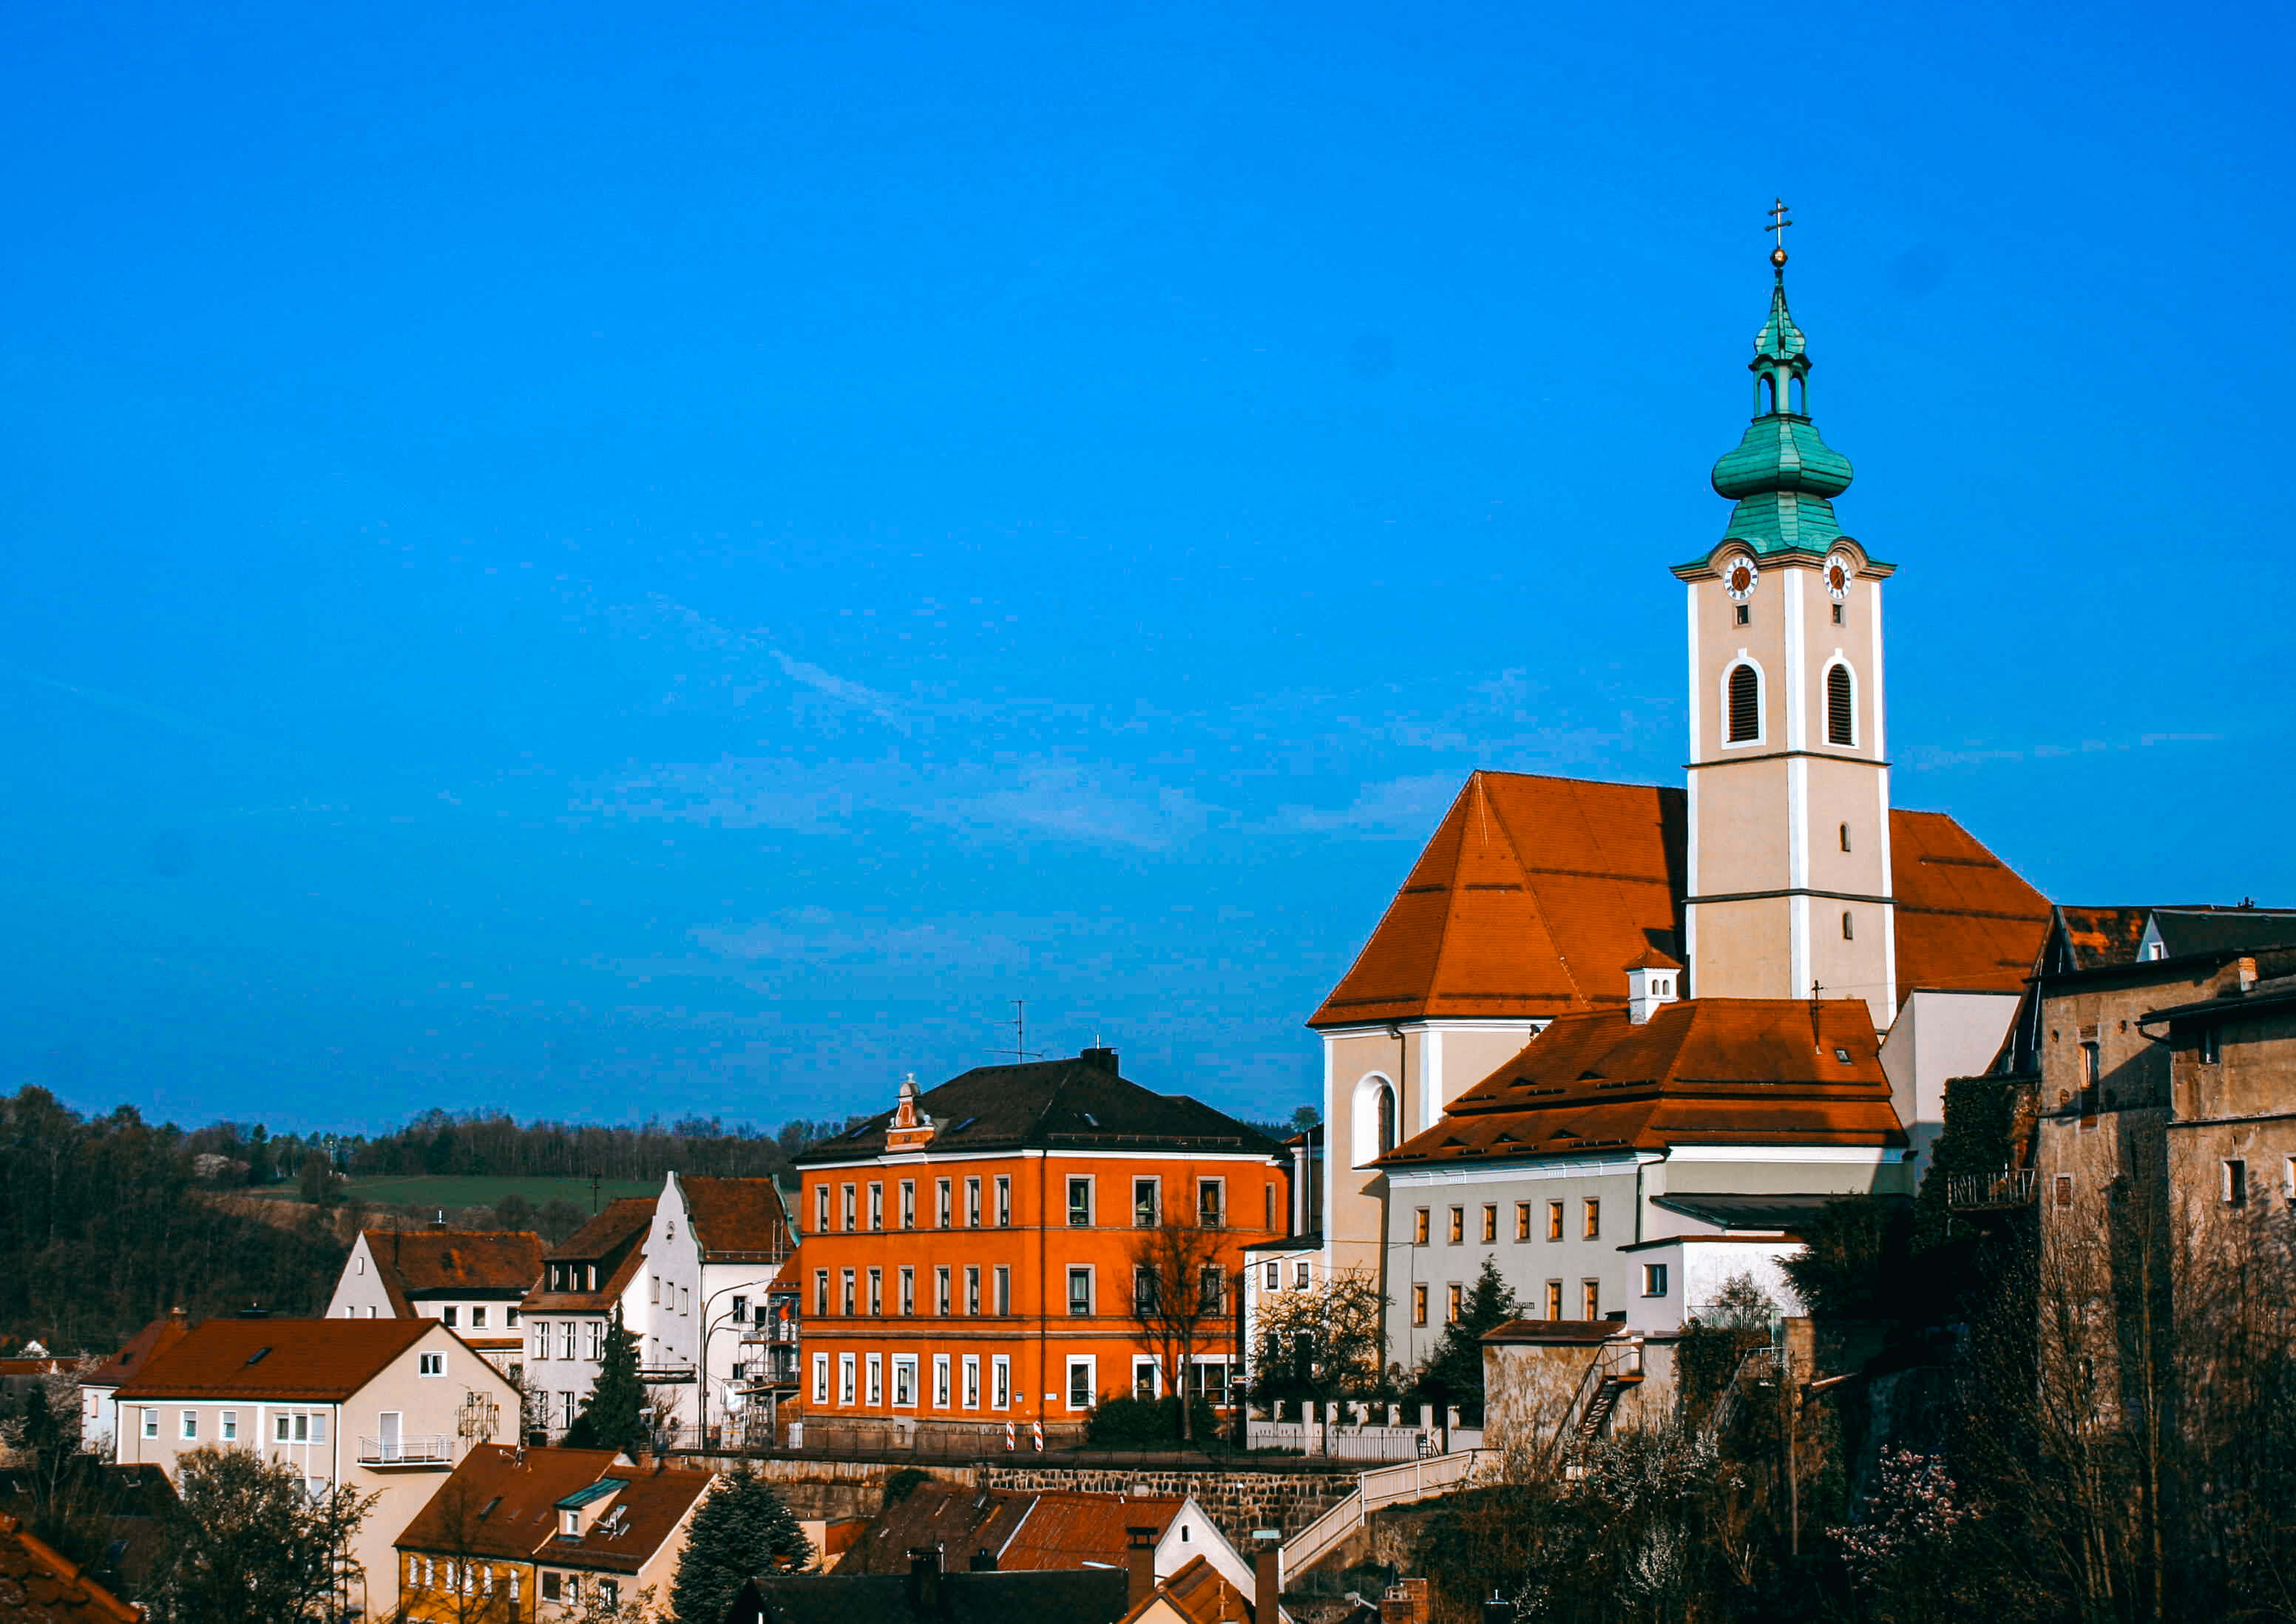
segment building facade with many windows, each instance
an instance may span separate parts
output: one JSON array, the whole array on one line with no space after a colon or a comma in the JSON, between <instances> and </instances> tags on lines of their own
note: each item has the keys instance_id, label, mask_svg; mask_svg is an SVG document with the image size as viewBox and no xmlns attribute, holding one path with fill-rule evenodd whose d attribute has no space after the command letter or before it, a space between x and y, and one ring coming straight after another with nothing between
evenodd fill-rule
<instances>
[{"instance_id":1,"label":"building facade with many windows","mask_svg":"<svg viewBox=\"0 0 2296 1624\"><path fill-rule=\"evenodd\" d=\"M906 1083L896 1108L800 1155L804 1413L809 1429L845 1423L915 1424L1073 1433L1106 1396L1164 1392L1179 1369L1190 1388L1224 1404L1238 1364L1239 1278L1245 1246L1284 1233L1289 1225L1288 1156L1267 1136L1185 1096L1159 1095L1119 1076L1114 1050L1089 1049L1076 1059L976 1069L924 1093ZM1145 1330L1134 1305L1161 1290L1185 1302L1193 1345L1181 1351Z\"/></svg>"}]
</instances>

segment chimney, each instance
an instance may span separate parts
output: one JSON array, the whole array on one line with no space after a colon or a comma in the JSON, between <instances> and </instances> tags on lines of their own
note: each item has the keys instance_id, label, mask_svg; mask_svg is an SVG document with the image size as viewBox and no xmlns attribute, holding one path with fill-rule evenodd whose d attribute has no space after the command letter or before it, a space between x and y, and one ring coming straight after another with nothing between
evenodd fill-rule
<instances>
[{"instance_id":1,"label":"chimney","mask_svg":"<svg viewBox=\"0 0 2296 1624\"><path fill-rule=\"evenodd\" d=\"M1513 1624L1514 1611L1512 1603L1501 1597L1495 1587L1492 1595L1481 1604L1481 1624Z\"/></svg>"},{"instance_id":2,"label":"chimney","mask_svg":"<svg viewBox=\"0 0 2296 1624\"><path fill-rule=\"evenodd\" d=\"M1423 1577L1398 1578L1387 1587L1380 1605L1381 1624L1429 1624L1429 1580Z\"/></svg>"},{"instance_id":3,"label":"chimney","mask_svg":"<svg viewBox=\"0 0 2296 1624\"><path fill-rule=\"evenodd\" d=\"M1255 1624L1278 1624L1280 1599L1280 1530L1270 1529L1253 1530L1253 1612Z\"/></svg>"},{"instance_id":4,"label":"chimney","mask_svg":"<svg viewBox=\"0 0 2296 1624\"><path fill-rule=\"evenodd\" d=\"M1095 1046L1081 1049L1078 1058L1085 1064L1113 1076L1119 1074L1119 1052L1112 1047Z\"/></svg>"},{"instance_id":5,"label":"chimney","mask_svg":"<svg viewBox=\"0 0 2296 1624\"><path fill-rule=\"evenodd\" d=\"M939 1611L942 1547L937 1543L928 1546L912 1547L908 1550L909 1566L906 1587L908 1604L913 1614L931 1614Z\"/></svg>"},{"instance_id":6,"label":"chimney","mask_svg":"<svg viewBox=\"0 0 2296 1624\"><path fill-rule=\"evenodd\" d=\"M2258 970L2255 959L2250 956L2243 956L2237 961L2236 971L2239 990L2244 995L2252 989L2258 979Z\"/></svg>"},{"instance_id":7,"label":"chimney","mask_svg":"<svg viewBox=\"0 0 2296 1624\"><path fill-rule=\"evenodd\" d=\"M1137 1609L1148 1600L1157 1588L1154 1570L1155 1546L1159 1530L1153 1527L1128 1527L1126 1562L1128 1577L1127 1603L1128 1612Z\"/></svg>"},{"instance_id":8,"label":"chimney","mask_svg":"<svg viewBox=\"0 0 2296 1624\"><path fill-rule=\"evenodd\" d=\"M970 1571L977 1572L991 1572L998 1571L996 1553L986 1546L978 1547L969 1562Z\"/></svg>"}]
</instances>

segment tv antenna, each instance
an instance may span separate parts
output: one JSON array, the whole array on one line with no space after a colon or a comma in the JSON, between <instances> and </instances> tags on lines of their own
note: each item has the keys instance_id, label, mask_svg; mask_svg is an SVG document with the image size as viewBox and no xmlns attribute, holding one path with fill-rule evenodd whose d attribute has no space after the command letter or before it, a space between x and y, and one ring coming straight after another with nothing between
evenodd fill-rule
<instances>
[{"instance_id":1,"label":"tv antenna","mask_svg":"<svg viewBox=\"0 0 2296 1624\"><path fill-rule=\"evenodd\" d=\"M1040 1052L1029 1051L1026 1046L1025 999L1015 998L1013 1002L1014 1008L1015 1046L1011 1050L994 1050L989 1053L999 1055L1009 1055L1021 1062L1044 1057Z\"/></svg>"}]
</instances>

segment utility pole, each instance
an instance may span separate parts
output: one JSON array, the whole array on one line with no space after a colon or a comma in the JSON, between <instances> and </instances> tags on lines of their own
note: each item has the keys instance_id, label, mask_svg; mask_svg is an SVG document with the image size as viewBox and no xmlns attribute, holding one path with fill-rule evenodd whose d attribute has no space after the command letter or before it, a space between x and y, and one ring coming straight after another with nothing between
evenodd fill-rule
<instances>
[{"instance_id":1,"label":"utility pole","mask_svg":"<svg viewBox=\"0 0 2296 1624\"><path fill-rule=\"evenodd\" d=\"M594 1217L598 1213L600 1205L599 1199L601 1185L601 1175L594 1169L588 1177L593 1197L593 1211Z\"/></svg>"}]
</instances>

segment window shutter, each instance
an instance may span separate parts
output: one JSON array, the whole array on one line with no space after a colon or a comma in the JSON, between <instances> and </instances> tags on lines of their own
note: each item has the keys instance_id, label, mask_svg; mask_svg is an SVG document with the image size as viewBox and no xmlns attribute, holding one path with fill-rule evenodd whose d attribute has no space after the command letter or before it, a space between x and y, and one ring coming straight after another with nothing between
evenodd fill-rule
<instances>
[{"instance_id":1,"label":"window shutter","mask_svg":"<svg viewBox=\"0 0 2296 1624\"><path fill-rule=\"evenodd\" d=\"M1828 741L1833 745L1853 746L1856 742L1854 708L1851 677L1846 667L1836 664L1828 670L1827 677Z\"/></svg>"},{"instance_id":2,"label":"window shutter","mask_svg":"<svg viewBox=\"0 0 2296 1624\"><path fill-rule=\"evenodd\" d=\"M1740 665L1734 668L1729 677L1728 742L1734 743L1752 742L1759 737L1759 697L1758 675L1751 665Z\"/></svg>"}]
</instances>

